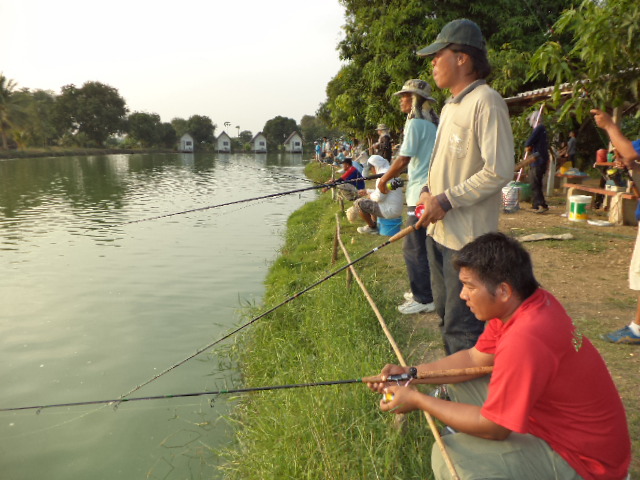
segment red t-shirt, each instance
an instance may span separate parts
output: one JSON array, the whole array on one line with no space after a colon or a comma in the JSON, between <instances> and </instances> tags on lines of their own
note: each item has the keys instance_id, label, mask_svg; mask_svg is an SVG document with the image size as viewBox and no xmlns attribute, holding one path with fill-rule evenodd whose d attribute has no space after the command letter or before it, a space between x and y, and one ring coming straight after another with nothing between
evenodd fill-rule
<instances>
[{"instance_id":1,"label":"red t-shirt","mask_svg":"<svg viewBox=\"0 0 640 480\"><path fill-rule=\"evenodd\" d=\"M488 397L481 412L484 417L515 432L531 434L544 440L586 480L620 480L628 473L631 446L624 408L619 395L602 357L589 340L577 331L571 319L557 300L547 291L539 289L524 302L506 324L498 319L489 321L476 345L477 350L494 355L494 370L490 381Z\"/></svg>"}]
</instances>

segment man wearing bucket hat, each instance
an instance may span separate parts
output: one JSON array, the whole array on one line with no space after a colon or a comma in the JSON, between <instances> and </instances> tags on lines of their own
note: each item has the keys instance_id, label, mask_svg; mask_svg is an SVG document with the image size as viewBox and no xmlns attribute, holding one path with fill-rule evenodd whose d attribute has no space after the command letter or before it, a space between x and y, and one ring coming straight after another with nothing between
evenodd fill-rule
<instances>
[{"instance_id":1,"label":"man wearing bucket hat","mask_svg":"<svg viewBox=\"0 0 640 480\"><path fill-rule=\"evenodd\" d=\"M381 123L377 127L377 132L379 136L378 142L372 145L371 155L378 155L384 158L389 162L391 162L392 152L391 138L389 134L389 129L385 124Z\"/></svg>"},{"instance_id":2,"label":"man wearing bucket hat","mask_svg":"<svg viewBox=\"0 0 640 480\"><path fill-rule=\"evenodd\" d=\"M420 79L411 79L406 82L400 91L394 94L400 97L400 109L407 117L403 133L403 141L398 153L390 168L380 180L379 187L382 194L387 193L386 183L408 168L408 179L405 192L407 207L407 227L416 224L415 208L418 203L421 188L427 179L432 150L436 135L437 116L430 105L436 100L431 96L431 87L428 82ZM408 273L411 291L405 294L405 302L397 308L403 314L425 313L434 311L433 297L431 289L430 272L426 249L426 232L421 228L404 237L403 254Z\"/></svg>"},{"instance_id":3,"label":"man wearing bucket hat","mask_svg":"<svg viewBox=\"0 0 640 480\"><path fill-rule=\"evenodd\" d=\"M452 256L466 244L482 234L497 230L502 201L501 189L513 178L514 163L514 142L506 104L500 95L486 84L485 78L492 72L487 56L486 44L479 27L468 19L459 19L446 24L433 43L417 52L420 56L431 57L434 80L439 88L448 89L452 95L443 108L427 181L422 190L419 202L424 205L424 212L417 225L428 229L427 246L435 306L440 319L445 351L451 353L473 347L484 328L460 297L462 286L452 262Z\"/></svg>"}]
</instances>

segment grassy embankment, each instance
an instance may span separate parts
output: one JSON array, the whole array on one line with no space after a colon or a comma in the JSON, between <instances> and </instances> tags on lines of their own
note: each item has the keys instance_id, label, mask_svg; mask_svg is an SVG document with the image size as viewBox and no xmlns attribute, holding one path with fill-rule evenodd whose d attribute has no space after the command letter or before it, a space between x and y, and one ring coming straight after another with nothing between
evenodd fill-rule
<instances>
[{"instance_id":1,"label":"grassy embankment","mask_svg":"<svg viewBox=\"0 0 640 480\"><path fill-rule=\"evenodd\" d=\"M378 406L379 396L371 392L362 383L265 392L240 398L233 421L238 423L237 443L225 453L227 477L240 479L289 478L423 478L430 478L430 447L433 440L424 416L416 412L409 414L402 430L394 427L394 415L380 412ZM344 272L311 290L250 327L231 349L242 367L245 386L285 384L358 378L378 373L384 363L397 362L376 318L356 283L347 286ZM337 264L330 265L335 227L335 213L340 210L328 193L306 205L290 217L281 256L273 265L268 276L264 306L247 313L248 319L308 286L346 263L341 253ZM403 351L406 344L429 346L439 349L439 336L424 329L414 331L412 323L394 309L407 285L405 267L401 260L401 241L389 245L355 265L409 362L418 362L417 352ZM387 237L359 235L343 218L343 238L354 259L384 242ZM306 171L309 176L318 180L326 180L329 172L319 164L311 164Z\"/></svg>"}]
</instances>

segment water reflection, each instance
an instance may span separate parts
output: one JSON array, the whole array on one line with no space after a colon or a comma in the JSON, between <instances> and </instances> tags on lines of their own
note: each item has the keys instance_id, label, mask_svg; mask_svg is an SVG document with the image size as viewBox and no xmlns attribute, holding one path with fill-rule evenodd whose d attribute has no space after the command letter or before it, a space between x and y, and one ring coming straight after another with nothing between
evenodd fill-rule
<instances>
[{"instance_id":1,"label":"water reflection","mask_svg":"<svg viewBox=\"0 0 640 480\"><path fill-rule=\"evenodd\" d=\"M294 195L179 215L159 220L113 227L124 222L304 187L301 159L268 155L265 163L249 155L121 155L0 161L0 261L4 267L0 283L0 382L3 386L0 403L4 407L116 397L182 359L239 323L238 308L258 302L263 291L262 280L282 241L280 236L289 213L316 194ZM0 413L0 470L4 479L212 478L214 461L208 448L224 441L227 427L221 419L228 407L223 401L210 408L207 399L186 401L164 401L151 405L122 405L116 413L110 408L44 410L40 415ZM216 355L203 355L146 387L142 393L150 395L222 389L235 377L228 365L219 365Z\"/></svg>"}]
</instances>

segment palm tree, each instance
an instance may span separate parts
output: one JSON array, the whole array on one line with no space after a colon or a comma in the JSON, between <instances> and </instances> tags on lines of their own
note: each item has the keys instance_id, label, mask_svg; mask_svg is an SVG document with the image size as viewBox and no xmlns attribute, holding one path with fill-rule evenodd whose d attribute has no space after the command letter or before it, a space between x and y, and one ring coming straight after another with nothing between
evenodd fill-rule
<instances>
[{"instance_id":1,"label":"palm tree","mask_svg":"<svg viewBox=\"0 0 640 480\"><path fill-rule=\"evenodd\" d=\"M0 72L0 135L2 139L2 148L7 151L8 147L8 133L11 129L13 125L13 120L14 114L18 108L17 99L14 93L14 91L17 85L13 80L8 79Z\"/></svg>"}]
</instances>

